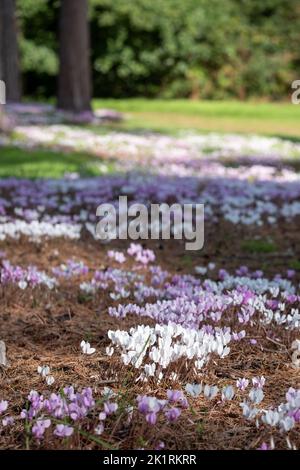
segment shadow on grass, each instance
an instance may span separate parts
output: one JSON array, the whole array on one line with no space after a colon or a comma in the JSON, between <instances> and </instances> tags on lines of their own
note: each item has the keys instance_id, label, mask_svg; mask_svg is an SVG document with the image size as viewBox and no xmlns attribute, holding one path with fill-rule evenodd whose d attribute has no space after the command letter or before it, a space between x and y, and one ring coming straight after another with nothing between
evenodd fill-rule
<instances>
[{"instance_id":1,"label":"shadow on grass","mask_svg":"<svg viewBox=\"0 0 300 470\"><path fill-rule=\"evenodd\" d=\"M114 163L111 161L106 161L98 157L88 154L77 152L60 152L44 149L23 149L16 147L0 147L0 177L35 178L59 178L68 173L76 173L82 176L96 176L114 171Z\"/></svg>"},{"instance_id":2,"label":"shadow on grass","mask_svg":"<svg viewBox=\"0 0 300 470\"><path fill-rule=\"evenodd\" d=\"M275 134L271 137L279 138L283 140L287 140L297 144L300 143L300 137L298 136L289 135L281 134Z\"/></svg>"}]
</instances>

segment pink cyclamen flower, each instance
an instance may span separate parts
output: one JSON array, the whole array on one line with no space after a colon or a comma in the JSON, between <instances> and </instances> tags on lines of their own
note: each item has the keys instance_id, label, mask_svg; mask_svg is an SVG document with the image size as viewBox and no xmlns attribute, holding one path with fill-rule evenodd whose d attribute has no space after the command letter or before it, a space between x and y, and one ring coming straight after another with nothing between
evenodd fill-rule
<instances>
[{"instance_id":1,"label":"pink cyclamen flower","mask_svg":"<svg viewBox=\"0 0 300 470\"><path fill-rule=\"evenodd\" d=\"M54 429L54 434L59 437L68 437L72 435L74 431L74 428L70 426L62 424L57 424L55 430Z\"/></svg>"},{"instance_id":2,"label":"pink cyclamen flower","mask_svg":"<svg viewBox=\"0 0 300 470\"><path fill-rule=\"evenodd\" d=\"M113 259L117 262L120 263L124 263L126 260L126 258L122 252L115 251L113 250L109 250L108 252L108 256Z\"/></svg>"},{"instance_id":3,"label":"pink cyclamen flower","mask_svg":"<svg viewBox=\"0 0 300 470\"><path fill-rule=\"evenodd\" d=\"M146 414L145 418L148 424L153 425L155 425L157 420L157 413L154 412Z\"/></svg>"},{"instance_id":4,"label":"pink cyclamen flower","mask_svg":"<svg viewBox=\"0 0 300 470\"><path fill-rule=\"evenodd\" d=\"M76 399L76 395L74 389L74 387L72 386L68 386L63 389L64 393L68 399L72 401Z\"/></svg>"},{"instance_id":5,"label":"pink cyclamen flower","mask_svg":"<svg viewBox=\"0 0 300 470\"><path fill-rule=\"evenodd\" d=\"M239 341L245 337L246 335L246 334L245 330L241 330L241 331L237 333L238 332L233 332L232 335L232 339L235 341Z\"/></svg>"},{"instance_id":6,"label":"pink cyclamen flower","mask_svg":"<svg viewBox=\"0 0 300 470\"><path fill-rule=\"evenodd\" d=\"M3 418L2 423L3 426L6 427L4 426L9 426L13 424L14 422L14 418L12 416L8 416L8 417Z\"/></svg>"},{"instance_id":7,"label":"pink cyclamen flower","mask_svg":"<svg viewBox=\"0 0 300 470\"><path fill-rule=\"evenodd\" d=\"M300 422L300 410L298 407L298 409L292 412L291 411L291 415L295 421L296 422Z\"/></svg>"},{"instance_id":8,"label":"pink cyclamen flower","mask_svg":"<svg viewBox=\"0 0 300 470\"><path fill-rule=\"evenodd\" d=\"M188 407L188 403L186 398L182 392L183 391L177 390L167 390L167 397L170 403L175 403L179 404L183 407L186 408Z\"/></svg>"},{"instance_id":9,"label":"pink cyclamen flower","mask_svg":"<svg viewBox=\"0 0 300 470\"><path fill-rule=\"evenodd\" d=\"M263 271L259 270L258 270L254 272L253 272L252 276L254 279L258 279L263 277Z\"/></svg>"},{"instance_id":10,"label":"pink cyclamen flower","mask_svg":"<svg viewBox=\"0 0 300 470\"><path fill-rule=\"evenodd\" d=\"M265 379L264 376L260 376L262 377L255 377L252 379L252 383L254 387L259 388L263 388L265 383Z\"/></svg>"},{"instance_id":11,"label":"pink cyclamen flower","mask_svg":"<svg viewBox=\"0 0 300 470\"><path fill-rule=\"evenodd\" d=\"M218 273L218 276L221 281L222 281L228 276L228 272L224 269L220 269Z\"/></svg>"},{"instance_id":12,"label":"pink cyclamen flower","mask_svg":"<svg viewBox=\"0 0 300 470\"><path fill-rule=\"evenodd\" d=\"M104 413L108 416L116 412L118 408L118 404L116 403L109 402L105 402L104 405Z\"/></svg>"},{"instance_id":13,"label":"pink cyclamen flower","mask_svg":"<svg viewBox=\"0 0 300 470\"><path fill-rule=\"evenodd\" d=\"M131 256L133 256L137 254L141 251L142 251L142 246L138 244L132 243L131 243L129 248L127 249L127 253Z\"/></svg>"},{"instance_id":14,"label":"pink cyclamen flower","mask_svg":"<svg viewBox=\"0 0 300 470\"><path fill-rule=\"evenodd\" d=\"M142 245L131 243L131 244L127 251L128 254L135 257L135 261L139 262L144 265L146 265L150 262L155 261L155 255L153 251L149 249L143 249Z\"/></svg>"},{"instance_id":15,"label":"pink cyclamen flower","mask_svg":"<svg viewBox=\"0 0 300 470\"><path fill-rule=\"evenodd\" d=\"M173 407L166 411L165 415L167 419L169 422L173 422L177 420L181 414L181 410L175 407Z\"/></svg>"},{"instance_id":16,"label":"pink cyclamen flower","mask_svg":"<svg viewBox=\"0 0 300 470\"><path fill-rule=\"evenodd\" d=\"M152 413L152 412L156 413L160 411L161 408L160 403L155 397L142 396L138 396L137 398L138 404L138 410L143 414Z\"/></svg>"},{"instance_id":17,"label":"pink cyclamen flower","mask_svg":"<svg viewBox=\"0 0 300 470\"><path fill-rule=\"evenodd\" d=\"M155 449L156 450L161 450L165 448L165 443L162 441L160 441L156 444Z\"/></svg>"},{"instance_id":18,"label":"pink cyclamen flower","mask_svg":"<svg viewBox=\"0 0 300 470\"><path fill-rule=\"evenodd\" d=\"M243 391L247 388L249 384L249 380L245 378L241 378L237 380L236 383L237 388L241 390L242 391Z\"/></svg>"},{"instance_id":19,"label":"pink cyclamen flower","mask_svg":"<svg viewBox=\"0 0 300 470\"><path fill-rule=\"evenodd\" d=\"M291 401L295 399L297 396L297 390L292 387L290 387L286 393L286 397L287 401Z\"/></svg>"},{"instance_id":20,"label":"pink cyclamen flower","mask_svg":"<svg viewBox=\"0 0 300 470\"><path fill-rule=\"evenodd\" d=\"M260 450L269 450L269 448L267 444L268 443L263 442L259 448L257 449Z\"/></svg>"},{"instance_id":21,"label":"pink cyclamen flower","mask_svg":"<svg viewBox=\"0 0 300 470\"><path fill-rule=\"evenodd\" d=\"M236 270L236 274L239 276L244 276L248 274L249 270L247 266L241 266Z\"/></svg>"},{"instance_id":22,"label":"pink cyclamen flower","mask_svg":"<svg viewBox=\"0 0 300 470\"><path fill-rule=\"evenodd\" d=\"M296 273L295 270L289 269L287 271L287 277L290 279L294 277Z\"/></svg>"},{"instance_id":23,"label":"pink cyclamen flower","mask_svg":"<svg viewBox=\"0 0 300 470\"><path fill-rule=\"evenodd\" d=\"M32 431L33 435L38 439L42 438L46 429L50 427L51 423L51 420L49 419L38 419L34 425L33 424Z\"/></svg>"}]
</instances>

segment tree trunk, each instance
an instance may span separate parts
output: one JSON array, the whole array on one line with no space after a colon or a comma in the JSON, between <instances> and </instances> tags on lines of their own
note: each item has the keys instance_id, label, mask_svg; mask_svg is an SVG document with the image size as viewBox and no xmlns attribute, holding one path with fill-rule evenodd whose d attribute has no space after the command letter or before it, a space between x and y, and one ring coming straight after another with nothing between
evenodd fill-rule
<instances>
[{"instance_id":1,"label":"tree trunk","mask_svg":"<svg viewBox=\"0 0 300 470\"><path fill-rule=\"evenodd\" d=\"M88 0L61 0L60 21L59 30L60 28L60 61L58 85L58 108L71 111L78 112L86 111L91 109L91 82L90 59L89 29L88 18Z\"/></svg>"},{"instance_id":2,"label":"tree trunk","mask_svg":"<svg viewBox=\"0 0 300 470\"><path fill-rule=\"evenodd\" d=\"M17 102L21 100L21 82L20 78L19 55L17 37L17 26L16 17L15 0L0 0L0 79L5 81L6 87L6 101Z\"/></svg>"}]
</instances>

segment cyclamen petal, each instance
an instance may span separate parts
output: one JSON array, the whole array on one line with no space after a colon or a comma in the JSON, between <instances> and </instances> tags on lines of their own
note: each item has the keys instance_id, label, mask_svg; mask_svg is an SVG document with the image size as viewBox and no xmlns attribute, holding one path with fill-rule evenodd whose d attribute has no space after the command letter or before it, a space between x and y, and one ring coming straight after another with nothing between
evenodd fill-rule
<instances>
[{"instance_id":1,"label":"cyclamen petal","mask_svg":"<svg viewBox=\"0 0 300 470\"><path fill-rule=\"evenodd\" d=\"M32 431L33 435L38 439L41 439L43 436L46 429L50 427L51 423L51 420L49 419L38 419L34 425L33 424Z\"/></svg>"},{"instance_id":2,"label":"cyclamen petal","mask_svg":"<svg viewBox=\"0 0 300 470\"><path fill-rule=\"evenodd\" d=\"M260 388L252 388L250 392L249 393L249 397L252 402L256 404L260 404L264 397L264 393L262 389Z\"/></svg>"},{"instance_id":3,"label":"cyclamen petal","mask_svg":"<svg viewBox=\"0 0 300 470\"><path fill-rule=\"evenodd\" d=\"M101 435L104 431L104 425L103 423L99 423L94 430L96 435Z\"/></svg>"},{"instance_id":4,"label":"cyclamen petal","mask_svg":"<svg viewBox=\"0 0 300 470\"><path fill-rule=\"evenodd\" d=\"M70 426L62 424L57 424L55 430L54 429L54 434L59 437L69 437L73 434L74 430L74 428Z\"/></svg>"},{"instance_id":5,"label":"cyclamen petal","mask_svg":"<svg viewBox=\"0 0 300 470\"><path fill-rule=\"evenodd\" d=\"M238 388L242 391L243 391L247 388L249 384L249 380L244 378L243 378L236 380L236 384L237 388Z\"/></svg>"},{"instance_id":6,"label":"cyclamen petal","mask_svg":"<svg viewBox=\"0 0 300 470\"><path fill-rule=\"evenodd\" d=\"M222 390L222 399L225 400L232 400L235 394L234 391L233 387L229 385L229 386L224 387Z\"/></svg>"},{"instance_id":7,"label":"cyclamen petal","mask_svg":"<svg viewBox=\"0 0 300 470\"><path fill-rule=\"evenodd\" d=\"M286 417L280 420L280 427L286 432L290 431L294 426L295 425L295 421L293 417L287 416Z\"/></svg>"},{"instance_id":8,"label":"cyclamen petal","mask_svg":"<svg viewBox=\"0 0 300 470\"><path fill-rule=\"evenodd\" d=\"M173 407L166 411L165 415L167 419L169 422L173 422L177 420L181 414L181 410L175 407Z\"/></svg>"},{"instance_id":9,"label":"cyclamen petal","mask_svg":"<svg viewBox=\"0 0 300 470\"><path fill-rule=\"evenodd\" d=\"M187 384L185 388L186 392L193 397L197 397L201 394L202 388L202 384Z\"/></svg>"},{"instance_id":10,"label":"cyclamen petal","mask_svg":"<svg viewBox=\"0 0 300 470\"><path fill-rule=\"evenodd\" d=\"M6 400L2 400L1 402L0 400L0 413L2 413L7 410L8 406L8 402Z\"/></svg>"},{"instance_id":11,"label":"cyclamen petal","mask_svg":"<svg viewBox=\"0 0 300 470\"><path fill-rule=\"evenodd\" d=\"M89 355L93 354L96 350L95 348L92 348L89 342L85 342L84 339L80 344L80 346L82 350L83 353Z\"/></svg>"},{"instance_id":12,"label":"cyclamen petal","mask_svg":"<svg viewBox=\"0 0 300 470\"><path fill-rule=\"evenodd\" d=\"M10 416L8 416L2 419L2 424L4 427L9 426L13 424L15 420L14 421L14 417Z\"/></svg>"}]
</instances>

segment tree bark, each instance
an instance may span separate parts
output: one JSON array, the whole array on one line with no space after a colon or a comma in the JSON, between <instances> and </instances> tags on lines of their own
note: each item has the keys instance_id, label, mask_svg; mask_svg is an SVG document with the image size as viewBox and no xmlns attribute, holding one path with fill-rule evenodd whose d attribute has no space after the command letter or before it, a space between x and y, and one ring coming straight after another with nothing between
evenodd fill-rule
<instances>
[{"instance_id":1,"label":"tree bark","mask_svg":"<svg viewBox=\"0 0 300 470\"><path fill-rule=\"evenodd\" d=\"M21 100L21 84L20 73L19 54L17 36L16 7L15 0L0 0L0 79L5 81L6 87L6 101L17 102Z\"/></svg>"},{"instance_id":2,"label":"tree bark","mask_svg":"<svg viewBox=\"0 0 300 470\"><path fill-rule=\"evenodd\" d=\"M90 59L89 22L88 21L88 0L61 0L60 21L59 29L60 43L60 51L59 56L60 60L58 84L58 108L76 112L91 110L91 82Z\"/></svg>"}]
</instances>

